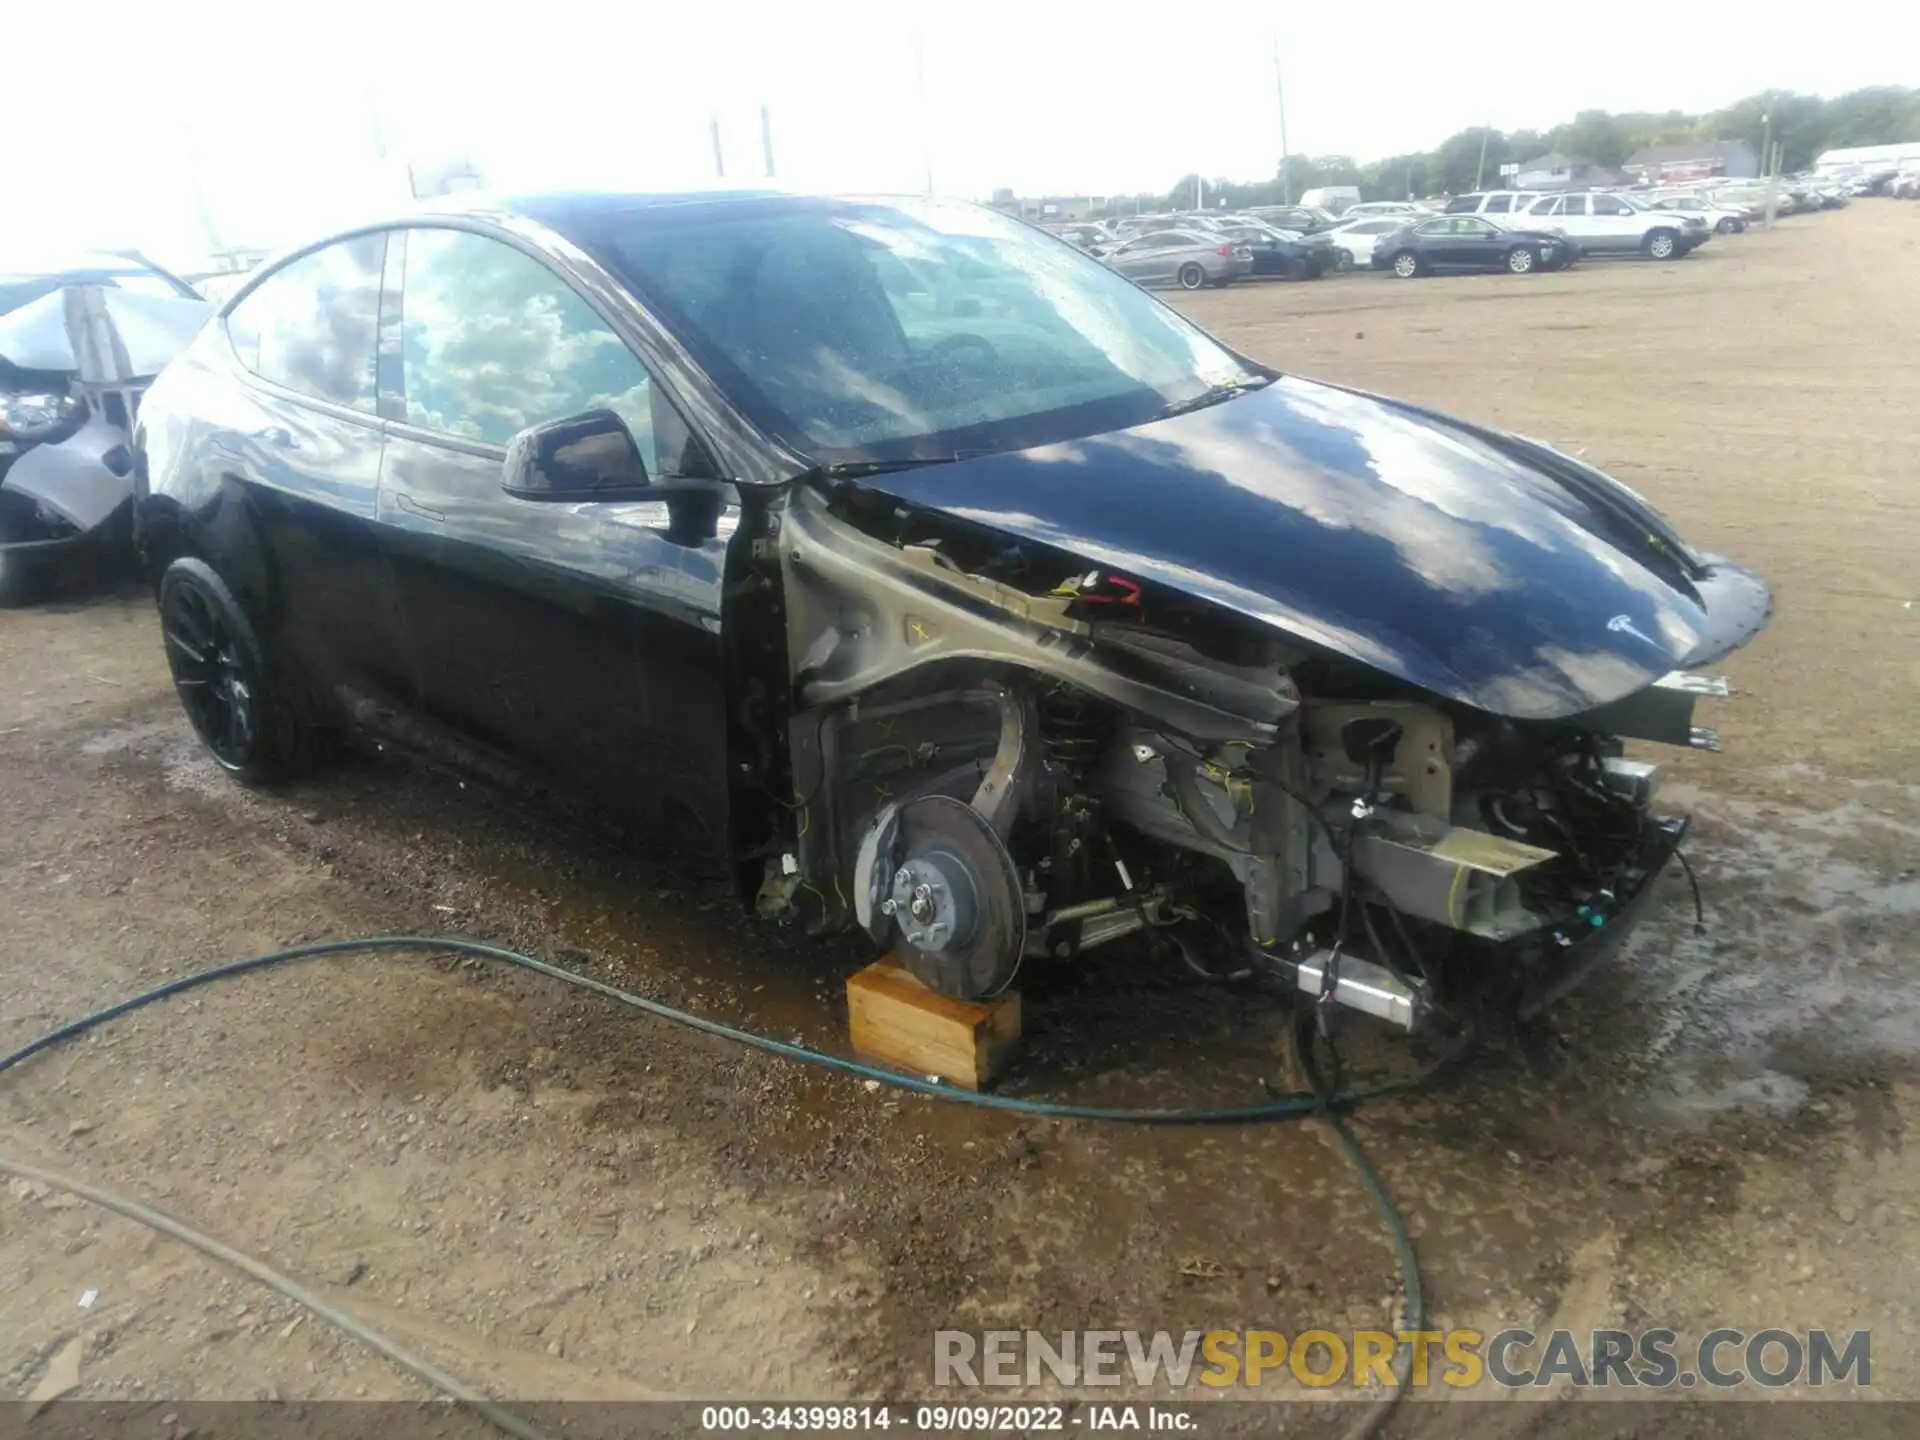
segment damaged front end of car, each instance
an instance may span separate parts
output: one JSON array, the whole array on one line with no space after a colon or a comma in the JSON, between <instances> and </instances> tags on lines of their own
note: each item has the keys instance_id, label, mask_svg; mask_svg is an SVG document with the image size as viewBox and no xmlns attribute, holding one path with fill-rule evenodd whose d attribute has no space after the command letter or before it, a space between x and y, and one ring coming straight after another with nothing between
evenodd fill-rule
<instances>
[{"instance_id":1,"label":"damaged front end of car","mask_svg":"<svg viewBox=\"0 0 1920 1440\"><path fill-rule=\"evenodd\" d=\"M1062 962L1144 931L1168 960L1210 976L1266 969L1306 994L1414 1031L1441 1015L1533 1016L1616 952L1646 908L1687 827L1656 809L1659 765L1626 754L1626 741L1718 748L1692 708L1726 684L1687 670L1750 639L1771 612L1765 587L1739 567L1698 557L1632 492L1543 447L1351 393L1282 378L1266 392L1118 436L871 477L803 479L752 516L731 596L768 648L785 651L789 694L759 693L742 707L759 833L741 836L762 912L826 931L857 925L941 994L977 1000L1007 989L1028 965ZM1360 437L1357 455L1321 444L1339 426Z\"/></svg>"},{"instance_id":2,"label":"damaged front end of car","mask_svg":"<svg viewBox=\"0 0 1920 1440\"><path fill-rule=\"evenodd\" d=\"M0 604L21 604L53 592L91 584L132 563L130 518L136 483L133 438L141 398L152 379L203 324L208 308L198 300L137 294L97 284L72 284L53 291L0 318Z\"/></svg>"}]
</instances>

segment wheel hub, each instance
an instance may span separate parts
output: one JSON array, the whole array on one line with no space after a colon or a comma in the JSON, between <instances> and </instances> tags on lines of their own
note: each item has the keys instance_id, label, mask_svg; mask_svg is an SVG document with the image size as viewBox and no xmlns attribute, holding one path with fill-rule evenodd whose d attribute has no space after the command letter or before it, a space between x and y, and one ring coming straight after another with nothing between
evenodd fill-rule
<instances>
[{"instance_id":1,"label":"wheel hub","mask_svg":"<svg viewBox=\"0 0 1920 1440\"><path fill-rule=\"evenodd\" d=\"M878 944L892 945L897 930L900 960L929 988L957 999L979 1000L1002 992L1017 972L1026 944L1026 902L1020 875L1009 852L986 817L965 802L934 793L909 799L880 813L861 844L855 874L856 915Z\"/></svg>"},{"instance_id":2,"label":"wheel hub","mask_svg":"<svg viewBox=\"0 0 1920 1440\"><path fill-rule=\"evenodd\" d=\"M939 853L911 858L895 871L889 897L881 906L882 912L894 916L904 939L916 949L933 953L944 951L950 944L964 944L971 938L976 919L977 893L965 865L953 855Z\"/></svg>"}]
</instances>

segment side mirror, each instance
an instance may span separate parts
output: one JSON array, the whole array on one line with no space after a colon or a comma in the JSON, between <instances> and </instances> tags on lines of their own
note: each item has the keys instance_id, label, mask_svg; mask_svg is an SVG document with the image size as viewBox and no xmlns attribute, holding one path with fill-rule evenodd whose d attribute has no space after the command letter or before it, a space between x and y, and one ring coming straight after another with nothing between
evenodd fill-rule
<instances>
[{"instance_id":1,"label":"side mirror","mask_svg":"<svg viewBox=\"0 0 1920 1440\"><path fill-rule=\"evenodd\" d=\"M502 468L502 489L521 500L573 503L635 501L662 501L669 509L668 540L695 546L715 535L729 488L717 481L674 478L658 484L649 477L635 441L624 420L612 410L598 409L525 429L512 438Z\"/></svg>"},{"instance_id":2,"label":"side mirror","mask_svg":"<svg viewBox=\"0 0 1920 1440\"><path fill-rule=\"evenodd\" d=\"M656 498L633 436L624 421L612 410L598 409L528 428L513 437L502 468L502 489L525 501L572 501Z\"/></svg>"}]
</instances>

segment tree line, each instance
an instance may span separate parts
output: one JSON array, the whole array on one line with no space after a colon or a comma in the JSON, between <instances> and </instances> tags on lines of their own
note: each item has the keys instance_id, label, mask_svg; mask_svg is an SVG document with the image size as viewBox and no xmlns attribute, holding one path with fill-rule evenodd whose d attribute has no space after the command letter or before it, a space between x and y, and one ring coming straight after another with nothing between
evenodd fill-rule
<instances>
[{"instance_id":1,"label":"tree line","mask_svg":"<svg viewBox=\"0 0 1920 1440\"><path fill-rule=\"evenodd\" d=\"M1224 202L1233 207L1279 203L1284 195L1295 200L1307 189L1328 186L1357 186L1365 199L1397 199L1472 190L1476 183L1497 185L1501 164L1524 163L1554 151L1615 167L1641 148L1705 140L1745 141L1759 157L1767 134L1782 145L1785 173L1806 169L1820 153L1833 148L1920 140L1920 89L1898 86L1862 88L1830 99L1778 90L1763 91L1710 114L1582 111L1569 121L1545 131L1469 127L1429 151L1397 155L1362 164L1344 155L1290 156L1272 178L1252 183L1209 179L1204 189L1209 206ZM1181 209L1194 205L1196 174L1187 174L1164 197L1140 197L1145 204Z\"/></svg>"}]
</instances>

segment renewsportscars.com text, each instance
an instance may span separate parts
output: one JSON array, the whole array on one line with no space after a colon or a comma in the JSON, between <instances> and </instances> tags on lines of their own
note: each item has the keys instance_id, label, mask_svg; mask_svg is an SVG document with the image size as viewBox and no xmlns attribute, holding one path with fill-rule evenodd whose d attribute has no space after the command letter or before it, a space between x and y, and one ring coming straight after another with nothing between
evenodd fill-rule
<instances>
[{"instance_id":1,"label":"renewsportscars.com text","mask_svg":"<svg viewBox=\"0 0 1920 1440\"><path fill-rule=\"evenodd\" d=\"M1514 1328L1488 1335L1480 1331L1306 1330L1291 1336L1271 1330L1189 1332L1087 1331L941 1331L934 1333L933 1381L936 1386L981 1387L1093 1386L1254 1387L1292 1383L1310 1387L1392 1385L1394 1360L1401 1346L1410 1348L1412 1386L1463 1389L1489 1384L1509 1390L1569 1384L1577 1388L1871 1386L1871 1332L1716 1329L1689 1341L1670 1328L1615 1330L1533 1332Z\"/></svg>"}]
</instances>

